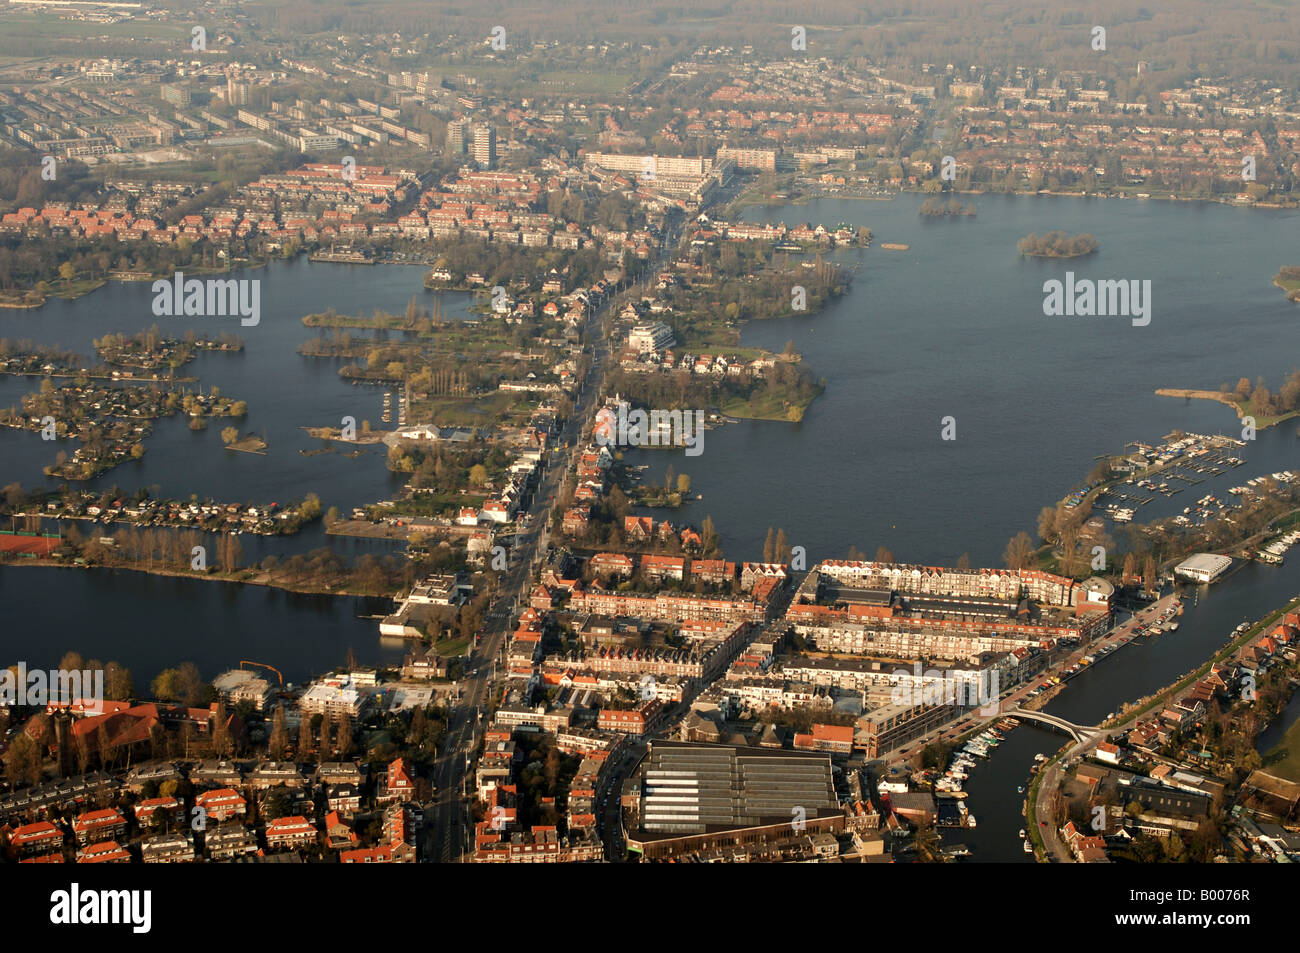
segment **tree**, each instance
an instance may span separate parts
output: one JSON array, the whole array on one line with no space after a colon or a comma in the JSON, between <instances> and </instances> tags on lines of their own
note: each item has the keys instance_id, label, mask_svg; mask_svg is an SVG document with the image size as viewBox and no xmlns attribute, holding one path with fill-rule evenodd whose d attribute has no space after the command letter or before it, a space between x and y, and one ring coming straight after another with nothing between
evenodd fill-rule
<instances>
[{"instance_id":1,"label":"tree","mask_svg":"<svg viewBox=\"0 0 1300 953\"><path fill-rule=\"evenodd\" d=\"M339 521L339 512L336 506L331 506L327 511L325 515L324 520L326 527L330 527Z\"/></svg>"},{"instance_id":2,"label":"tree","mask_svg":"<svg viewBox=\"0 0 1300 953\"><path fill-rule=\"evenodd\" d=\"M1052 507L1045 507L1040 510L1037 522L1037 528L1040 539L1051 542L1057 535L1057 510Z\"/></svg>"},{"instance_id":3,"label":"tree","mask_svg":"<svg viewBox=\"0 0 1300 953\"><path fill-rule=\"evenodd\" d=\"M167 701L180 701L189 706L197 704L201 699L203 684L199 671L193 662L186 662L175 668L164 669L151 683L151 690L156 698Z\"/></svg>"},{"instance_id":4,"label":"tree","mask_svg":"<svg viewBox=\"0 0 1300 953\"><path fill-rule=\"evenodd\" d=\"M355 747L350 716L345 712L340 719L338 727L338 744L340 757L347 759L352 755Z\"/></svg>"},{"instance_id":5,"label":"tree","mask_svg":"<svg viewBox=\"0 0 1300 953\"><path fill-rule=\"evenodd\" d=\"M469 481L472 486L483 486L487 481L488 476L486 467L481 464L476 464L469 468Z\"/></svg>"},{"instance_id":6,"label":"tree","mask_svg":"<svg viewBox=\"0 0 1300 953\"><path fill-rule=\"evenodd\" d=\"M1149 592L1154 592L1156 588L1156 566L1154 558L1152 554L1148 553L1145 557L1143 565L1144 588Z\"/></svg>"},{"instance_id":7,"label":"tree","mask_svg":"<svg viewBox=\"0 0 1300 953\"><path fill-rule=\"evenodd\" d=\"M77 271L74 265L70 262L63 262L58 269L59 276L64 280L65 289L70 281L76 277Z\"/></svg>"},{"instance_id":8,"label":"tree","mask_svg":"<svg viewBox=\"0 0 1300 953\"><path fill-rule=\"evenodd\" d=\"M183 691L180 684L180 676L178 670L174 668L167 668L158 674L151 683L151 693L157 699L167 701L175 701L180 699Z\"/></svg>"},{"instance_id":9,"label":"tree","mask_svg":"<svg viewBox=\"0 0 1300 953\"><path fill-rule=\"evenodd\" d=\"M968 553L963 553L959 558L957 562L956 568L963 571L969 571L971 568L971 560Z\"/></svg>"},{"instance_id":10,"label":"tree","mask_svg":"<svg viewBox=\"0 0 1300 953\"><path fill-rule=\"evenodd\" d=\"M875 561L879 563L895 563L895 558L891 550L883 545L879 546L876 554Z\"/></svg>"},{"instance_id":11,"label":"tree","mask_svg":"<svg viewBox=\"0 0 1300 953\"><path fill-rule=\"evenodd\" d=\"M308 522L312 521L320 517L322 512L321 503L319 498L315 493L309 492L304 499L303 503L299 506L299 514L303 521Z\"/></svg>"},{"instance_id":12,"label":"tree","mask_svg":"<svg viewBox=\"0 0 1300 953\"><path fill-rule=\"evenodd\" d=\"M301 719L298 724L297 739L294 747L296 755L300 759L309 755L312 749L312 731L308 719Z\"/></svg>"},{"instance_id":13,"label":"tree","mask_svg":"<svg viewBox=\"0 0 1300 953\"><path fill-rule=\"evenodd\" d=\"M224 757L230 754L232 742L229 727L229 716L223 702L219 701L212 720L212 732L211 736L213 752L218 756Z\"/></svg>"},{"instance_id":14,"label":"tree","mask_svg":"<svg viewBox=\"0 0 1300 953\"><path fill-rule=\"evenodd\" d=\"M1004 552L1004 561L1006 569L1017 570L1028 568L1032 559L1035 550L1031 537L1025 532L1021 531L1011 538Z\"/></svg>"},{"instance_id":15,"label":"tree","mask_svg":"<svg viewBox=\"0 0 1300 953\"><path fill-rule=\"evenodd\" d=\"M239 430L232 426L221 429L221 438L224 444L229 446L236 442L239 438Z\"/></svg>"},{"instance_id":16,"label":"tree","mask_svg":"<svg viewBox=\"0 0 1300 953\"><path fill-rule=\"evenodd\" d=\"M104 672L106 697L115 700L128 700L134 697L135 691L130 670L116 662L111 661L105 667Z\"/></svg>"},{"instance_id":17,"label":"tree","mask_svg":"<svg viewBox=\"0 0 1300 953\"><path fill-rule=\"evenodd\" d=\"M1264 384L1261 378L1251 396L1252 407L1257 413L1266 414L1271 414L1273 398L1270 391Z\"/></svg>"},{"instance_id":18,"label":"tree","mask_svg":"<svg viewBox=\"0 0 1300 953\"><path fill-rule=\"evenodd\" d=\"M714 522L710 516L707 514L702 524L701 535L702 547L704 555L709 556L715 556L718 544L718 535L715 528Z\"/></svg>"},{"instance_id":19,"label":"tree","mask_svg":"<svg viewBox=\"0 0 1300 953\"><path fill-rule=\"evenodd\" d=\"M29 752L32 743L25 733L20 732L10 745L4 756L6 778L11 788L16 787L21 784L26 775Z\"/></svg>"},{"instance_id":20,"label":"tree","mask_svg":"<svg viewBox=\"0 0 1300 953\"><path fill-rule=\"evenodd\" d=\"M1076 575L1078 566L1080 534L1077 528L1070 527L1061 532L1061 570L1064 575L1071 576Z\"/></svg>"},{"instance_id":21,"label":"tree","mask_svg":"<svg viewBox=\"0 0 1300 953\"><path fill-rule=\"evenodd\" d=\"M689 475L683 473L677 476L676 484L677 492L684 495L688 493L690 489L691 481Z\"/></svg>"},{"instance_id":22,"label":"tree","mask_svg":"<svg viewBox=\"0 0 1300 953\"><path fill-rule=\"evenodd\" d=\"M771 563L775 562L775 530L770 526L763 547L763 559L765 563Z\"/></svg>"}]
</instances>

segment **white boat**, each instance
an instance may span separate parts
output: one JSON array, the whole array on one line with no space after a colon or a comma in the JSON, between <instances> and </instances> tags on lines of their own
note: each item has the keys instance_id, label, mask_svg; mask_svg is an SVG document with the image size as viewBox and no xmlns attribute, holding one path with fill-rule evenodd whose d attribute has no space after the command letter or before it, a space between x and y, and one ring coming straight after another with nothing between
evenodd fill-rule
<instances>
[{"instance_id":1,"label":"white boat","mask_svg":"<svg viewBox=\"0 0 1300 953\"><path fill-rule=\"evenodd\" d=\"M1030 841L1026 838L1023 843L1023 848L1025 853L1029 854L1033 854L1033 849Z\"/></svg>"}]
</instances>

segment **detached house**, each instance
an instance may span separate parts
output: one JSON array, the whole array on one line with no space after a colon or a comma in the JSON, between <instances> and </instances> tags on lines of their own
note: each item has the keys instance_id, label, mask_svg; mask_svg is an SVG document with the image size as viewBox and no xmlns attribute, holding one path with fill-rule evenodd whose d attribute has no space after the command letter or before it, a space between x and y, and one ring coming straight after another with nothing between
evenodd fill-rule
<instances>
[{"instance_id":1,"label":"detached house","mask_svg":"<svg viewBox=\"0 0 1300 953\"><path fill-rule=\"evenodd\" d=\"M415 792L411 766L404 758L398 758L388 766L382 792L375 799L380 803L384 803L413 800Z\"/></svg>"}]
</instances>

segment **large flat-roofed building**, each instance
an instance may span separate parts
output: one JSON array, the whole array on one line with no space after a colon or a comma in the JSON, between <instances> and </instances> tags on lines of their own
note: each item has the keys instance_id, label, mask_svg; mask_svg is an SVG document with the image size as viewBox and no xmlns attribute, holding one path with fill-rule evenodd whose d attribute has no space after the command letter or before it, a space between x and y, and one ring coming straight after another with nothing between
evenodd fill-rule
<instances>
[{"instance_id":1,"label":"large flat-roofed building","mask_svg":"<svg viewBox=\"0 0 1300 953\"><path fill-rule=\"evenodd\" d=\"M1174 570L1175 576L1203 583L1210 583L1222 576L1232 566L1232 559L1227 556L1205 553L1200 553L1192 556L1178 564Z\"/></svg>"},{"instance_id":2,"label":"large flat-roofed building","mask_svg":"<svg viewBox=\"0 0 1300 953\"><path fill-rule=\"evenodd\" d=\"M834 792L831 758L828 754L673 741L652 741L642 774L638 812L638 827L628 833L628 848L650 860L726 847L753 850L812 833L842 831L845 817Z\"/></svg>"},{"instance_id":3,"label":"large flat-roofed building","mask_svg":"<svg viewBox=\"0 0 1300 953\"><path fill-rule=\"evenodd\" d=\"M265 711L274 695L272 688L267 680L258 676L253 672L242 669L226 671L215 679L213 685L220 696L232 707L246 701L259 711Z\"/></svg>"},{"instance_id":4,"label":"large flat-roofed building","mask_svg":"<svg viewBox=\"0 0 1300 953\"><path fill-rule=\"evenodd\" d=\"M854 743L863 750L868 758L880 757L901 748L907 743L925 735L956 717L962 711L954 704L919 704L914 699L896 703L892 703L866 713L857 722Z\"/></svg>"},{"instance_id":5,"label":"large flat-roofed building","mask_svg":"<svg viewBox=\"0 0 1300 953\"><path fill-rule=\"evenodd\" d=\"M712 160L705 157L674 157L655 155L631 155L591 152L584 155L583 159L586 166L598 166L605 169L627 173L644 174L659 176L702 176L708 174L712 166Z\"/></svg>"},{"instance_id":6,"label":"large flat-roofed building","mask_svg":"<svg viewBox=\"0 0 1300 953\"><path fill-rule=\"evenodd\" d=\"M640 353L657 352L672 346L675 342L675 336L671 328L661 322L655 322L635 325L629 334L628 343L629 348Z\"/></svg>"},{"instance_id":7,"label":"large flat-roofed building","mask_svg":"<svg viewBox=\"0 0 1300 953\"><path fill-rule=\"evenodd\" d=\"M354 681L348 676L321 679L311 684L299 700L299 709L302 714L308 716L318 713L335 717L345 714L353 718L358 717L367 702L367 697L359 691Z\"/></svg>"}]
</instances>

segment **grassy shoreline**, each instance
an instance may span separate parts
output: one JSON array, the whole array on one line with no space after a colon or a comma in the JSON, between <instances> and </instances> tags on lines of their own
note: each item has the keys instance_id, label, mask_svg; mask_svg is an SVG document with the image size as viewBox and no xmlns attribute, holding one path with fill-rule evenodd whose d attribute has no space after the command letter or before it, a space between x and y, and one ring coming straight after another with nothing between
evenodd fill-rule
<instances>
[{"instance_id":1,"label":"grassy shoreline","mask_svg":"<svg viewBox=\"0 0 1300 953\"><path fill-rule=\"evenodd\" d=\"M1155 392L1157 396L1179 397L1187 399L1197 399L1212 400L1233 408L1241 420L1250 415L1254 417L1256 430L1262 430L1300 415L1300 410L1288 412L1279 416L1269 416L1254 414L1251 401L1240 401L1219 391L1196 389L1168 388L1158 388Z\"/></svg>"}]
</instances>

